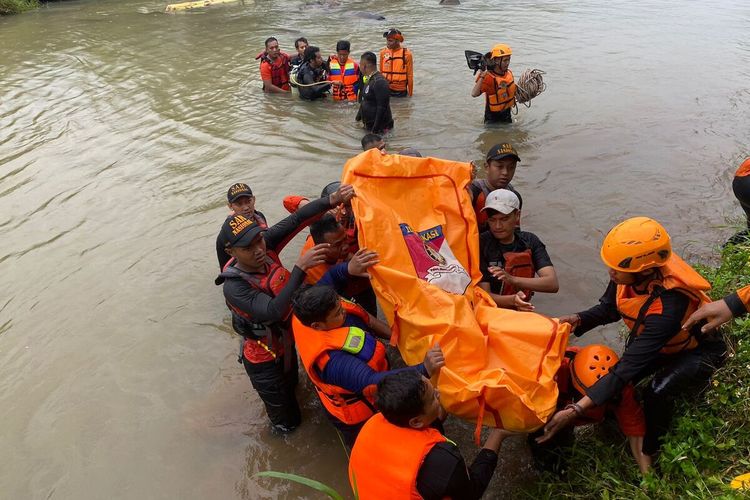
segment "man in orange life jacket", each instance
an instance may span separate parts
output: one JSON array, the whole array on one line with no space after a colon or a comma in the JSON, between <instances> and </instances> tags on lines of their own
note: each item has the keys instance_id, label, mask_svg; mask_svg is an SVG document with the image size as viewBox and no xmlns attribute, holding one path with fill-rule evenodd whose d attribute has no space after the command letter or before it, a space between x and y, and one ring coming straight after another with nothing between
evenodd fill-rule
<instances>
[{"instance_id":1,"label":"man in orange life jacket","mask_svg":"<svg viewBox=\"0 0 750 500\"><path fill-rule=\"evenodd\" d=\"M231 211L226 220L235 215L242 215L247 218L253 219L262 227L267 227L267 222L265 216L260 212L255 209L255 197L250 187L244 183L235 183L228 189L227 196L227 205ZM225 252L226 244L224 237L224 233L222 230L217 237L216 244L217 256L220 268L222 270L231 257Z\"/></svg>"},{"instance_id":2,"label":"man in orange life jacket","mask_svg":"<svg viewBox=\"0 0 750 500\"><path fill-rule=\"evenodd\" d=\"M641 407L635 396L635 390L632 384L626 384L619 396L602 406L594 407L576 417L566 429L556 435L552 440L540 445L530 436L529 440L535 463L543 470L562 472L566 465L565 448L571 446L574 440L573 427L602 422L609 412L614 415L621 430L628 439L631 451L641 472L645 474L650 469L651 457L641 452L645 431L645 418ZM581 348L573 346L568 347L556 377L559 393L557 405L558 410L575 408L574 401L582 397L591 386L608 372L617 362L619 358L609 347L594 344Z\"/></svg>"},{"instance_id":3,"label":"man in orange life jacket","mask_svg":"<svg viewBox=\"0 0 750 500\"><path fill-rule=\"evenodd\" d=\"M513 187L510 182L513 178L520 158L511 144L505 143L492 146L487 153L485 166L486 174L486 179L473 179L468 188L474 208L480 233L486 230L487 213L481 211L485 205L485 201L490 192L499 189L507 189L515 193L519 199L519 210L521 210L523 201L521 196Z\"/></svg>"},{"instance_id":4,"label":"man in orange life jacket","mask_svg":"<svg viewBox=\"0 0 750 500\"><path fill-rule=\"evenodd\" d=\"M386 40L387 46L380 51L380 71L384 77L388 80L391 96L396 97L401 97L412 96L413 90L413 60L411 51L400 45L404 40L402 33L396 29L391 29L382 35Z\"/></svg>"},{"instance_id":5,"label":"man in orange life jacket","mask_svg":"<svg viewBox=\"0 0 750 500\"><path fill-rule=\"evenodd\" d=\"M269 93L286 93L291 92L291 88L289 84L289 75L291 68L290 57L285 53L281 51L277 39L273 37L269 37L265 42L265 51L261 52L255 59L260 59L260 73L263 84L263 91Z\"/></svg>"},{"instance_id":6,"label":"man in orange life jacket","mask_svg":"<svg viewBox=\"0 0 750 500\"><path fill-rule=\"evenodd\" d=\"M223 228L227 252L232 258L215 282L222 284L226 302L232 314L232 323L236 332L243 336L242 362L254 387L263 401L274 431L283 433L293 431L300 422L300 412L294 392L297 381L296 353L291 334L291 296L302 284L307 270L323 262L328 244L316 246L298 260L291 273L281 265L278 254L295 235L315 218L334 206L350 200L354 195L353 187L345 185L329 197L315 200L268 229L264 229L256 221L237 214L226 221Z\"/></svg>"},{"instance_id":7,"label":"man in orange life jacket","mask_svg":"<svg viewBox=\"0 0 750 500\"><path fill-rule=\"evenodd\" d=\"M480 266L483 276L480 287L489 293L499 307L530 311L534 309L529 300L534 292L556 293L559 288L557 276L544 244L535 234L517 229L520 216L520 201L516 194L506 189L498 189L490 193L482 210L488 215L488 230L480 235Z\"/></svg>"},{"instance_id":8,"label":"man in orange life jacket","mask_svg":"<svg viewBox=\"0 0 750 500\"><path fill-rule=\"evenodd\" d=\"M349 466L350 482L361 500L423 498L428 500L449 498L470 500L481 498L495 471L502 442L513 433L499 429L492 429L484 445L471 465L467 467L457 446L431 426L444 412L439 400L439 393L425 377L414 371L405 371L387 376L378 383L376 405L380 412L369 419L360 432L351 454Z\"/></svg>"},{"instance_id":9,"label":"man in orange life jacket","mask_svg":"<svg viewBox=\"0 0 750 500\"><path fill-rule=\"evenodd\" d=\"M427 352L423 364L390 371L385 348L375 337L390 339L391 332L387 324L371 315L355 304L341 299L333 288L326 286L316 286L300 291L293 300L293 329L301 360L317 392L329 420L342 434L346 445L351 448L362 426L375 412L373 392L377 383L386 375L406 370L412 370L429 377L445 364L442 352L437 345Z\"/></svg>"},{"instance_id":10,"label":"man in orange life jacket","mask_svg":"<svg viewBox=\"0 0 750 500\"><path fill-rule=\"evenodd\" d=\"M569 408L557 412L545 427L545 435L538 439L543 442L581 413L610 401L629 382L636 383L652 375L642 394L646 421L646 433L641 452L651 456L659 449L659 440L667 431L671 422L675 397L697 394L705 386L710 376L723 360L726 348L722 339L709 333L702 333L698 325L686 330L683 325L691 314L701 305L710 302L704 291L710 289L708 282L673 252L669 235L659 223L646 217L634 217L615 226L604 239L600 256L609 269L610 282L598 305L576 314L561 317L559 321L569 323L578 337L594 327L623 319L630 332L623 355L613 368L586 391L586 395Z\"/></svg>"},{"instance_id":11,"label":"man in orange life jacket","mask_svg":"<svg viewBox=\"0 0 750 500\"><path fill-rule=\"evenodd\" d=\"M512 51L510 47L504 44L498 44L492 49L488 63L488 69L480 71L476 77L476 81L471 93L472 97L477 97L484 93L486 97L486 102L484 119L485 123L512 122L511 111L515 103L516 86L513 75L509 68Z\"/></svg>"},{"instance_id":12,"label":"man in orange life jacket","mask_svg":"<svg viewBox=\"0 0 750 500\"><path fill-rule=\"evenodd\" d=\"M329 69L328 78L332 83L332 96L335 101L357 101L360 75L359 74L359 65L353 60L349 58L350 50L350 42L346 40L341 40L337 42L336 49L337 55L329 57Z\"/></svg>"}]
</instances>

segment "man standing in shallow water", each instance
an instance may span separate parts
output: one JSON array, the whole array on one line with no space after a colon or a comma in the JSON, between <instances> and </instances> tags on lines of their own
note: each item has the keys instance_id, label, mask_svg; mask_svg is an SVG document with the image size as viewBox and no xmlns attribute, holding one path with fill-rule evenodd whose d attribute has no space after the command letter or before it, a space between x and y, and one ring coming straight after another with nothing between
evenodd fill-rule
<instances>
[{"instance_id":1,"label":"man standing in shallow water","mask_svg":"<svg viewBox=\"0 0 750 500\"><path fill-rule=\"evenodd\" d=\"M269 93L286 93L291 92L289 81L289 75L291 67L290 59L288 55L280 50L279 43L275 37L269 37L265 42L265 50L255 58L260 60L260 73L263 84L263 91Z\"/></svg>"},{"instance_id":2,"label":"man standing in shallow water","mask_svg":"<svg viewBox=\"0 0 750 500\"><path fill-rule=\"evenodd\" d=\"M390 91L388 82L382 74L377 71L377 58L373 52L364 52L360 60L360 70L367 83L364 86L360 94L361 105L356 119L362 121L367 131L371 133L383 135L393 128L394 123L390 107Z\"/></svg>"}]
</instances>

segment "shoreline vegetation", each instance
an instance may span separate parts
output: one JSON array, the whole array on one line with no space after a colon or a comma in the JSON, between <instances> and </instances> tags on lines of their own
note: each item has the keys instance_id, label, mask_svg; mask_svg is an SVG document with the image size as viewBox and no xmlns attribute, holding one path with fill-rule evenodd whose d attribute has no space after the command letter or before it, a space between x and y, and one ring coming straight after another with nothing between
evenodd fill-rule
<instances>
[{"instance_id":1,"label":"shoreline vegetation","mask_svg":"<svg viewBox=\"0 0 750 500\"><path fill-rule=\"evenodd\" d=\"M627 442L613 426L591 426L578 430L566 477L544 475L539 482L528 490L529 498L623 498L636 499L709 498L747 498L748 490L733 490L729 485L734 478L750 472L750 347L750 318L738 318L723 328L729 352L726 362L714 375L707 390L694 399L678 402L671 430L663 442L660 456L655 460L653 473L642 478L629 453ZM712 285L711 298L718 299L750 283L750 242L724 248L719 267L695 266Z\"/></svg>"},{"instance_id":2,"label":"shoreline vegetation","mask_svg":"<svg viewBox=\"0 0 750 500\"><path fill-rule=\"evenodd\" d=\"M35 9L39 7L39 0L0 0L0 15L5 15L16 14Z\"/></svg>"}]
</instances>

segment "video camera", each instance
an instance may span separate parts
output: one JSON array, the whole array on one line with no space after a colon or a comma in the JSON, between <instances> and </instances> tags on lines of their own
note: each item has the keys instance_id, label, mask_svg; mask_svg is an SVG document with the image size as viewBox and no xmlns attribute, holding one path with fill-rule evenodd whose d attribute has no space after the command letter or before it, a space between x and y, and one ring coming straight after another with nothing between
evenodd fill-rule
<instances>
[{"instance_id":1,"label":"video camera","mask_svg":"<svg viewBox=\"0 0 750 500\"><path fill-rule=\"evenodd\" d=\"M492 63L491 52L484 54L475 51L465 50L465 57L469 68L473 70L473 74L475 74L479 71L484 71L493 68L494 64Z\"/></svg>"}]
</instances>

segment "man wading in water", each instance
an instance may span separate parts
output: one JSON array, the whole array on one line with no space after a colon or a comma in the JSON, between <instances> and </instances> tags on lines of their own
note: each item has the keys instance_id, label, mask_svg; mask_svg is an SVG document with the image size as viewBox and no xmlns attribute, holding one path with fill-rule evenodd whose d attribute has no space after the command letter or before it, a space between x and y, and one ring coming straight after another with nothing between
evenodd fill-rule
<instances>
[{"instance_id":1,"label":"man wading in water","mask_svg":"<svg viewBox=\"0 0 750 500\"><path fill-rule=\"evenodd\" d=\"M389 83L381 73L377 71L377 58L373 52L366 52L361 56L360 65L360 70L363 76L364 87L360 86L362 90L359 97L361 104L356 120L362 122L368 132L381 135L387 133L394 125L390 107L390 92Z\"/></svg>"}]
</instances>

